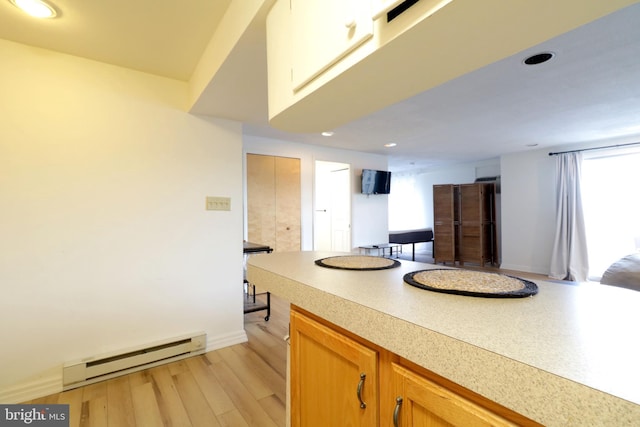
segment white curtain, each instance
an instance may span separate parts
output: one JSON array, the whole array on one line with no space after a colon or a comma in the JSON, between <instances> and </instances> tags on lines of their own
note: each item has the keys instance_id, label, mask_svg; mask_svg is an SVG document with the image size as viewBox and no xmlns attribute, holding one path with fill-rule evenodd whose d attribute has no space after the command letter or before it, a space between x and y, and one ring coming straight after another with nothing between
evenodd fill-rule
<instances>
[{"instance_id":1,"label":"white curtain","mask_svg":"<svg viewBox=\"0 0 640 427\"><path fill-rule=\"evenodd\" d=\"M565 153L557 155L556 164L556 178L557 182L556 195L556 233L551 260L550 277L555 279L577 281L586 281L588 276L588 257L586 240L585 223L583 213L580 187L582 155L579 151L574 153Z\"/></svg>"}]
</instances>

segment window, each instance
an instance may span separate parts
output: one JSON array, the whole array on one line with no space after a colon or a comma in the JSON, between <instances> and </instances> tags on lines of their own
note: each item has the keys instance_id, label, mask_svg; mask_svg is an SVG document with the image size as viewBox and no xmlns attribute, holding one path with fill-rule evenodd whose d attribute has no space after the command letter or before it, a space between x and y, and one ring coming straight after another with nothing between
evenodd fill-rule
<instances>
[{"instance_id":1,"label":"window","mask_svg":"<svg viewBox=\"0 0 640 427\"><path fill-rule=\"evenodd\" d=\"M582 192L589 258L589 279L599 281L605 270L615 261L640 249L640 152L632 153L603 155L602 152L585 155L582 170Z\"/></svg>"},{"instance_id":2,"label":"window","mask_svg":"<svg viewBox=\"0 0 640 427\"><path fill-rule=\"evenodd\" d=\"M389 229L394 231L421 228L426 227L427 218L425 197L422 191L421 192L417 174L393 174L393 190L390 194L388 203L389 217Z\"/></svg>"}]
</instances>

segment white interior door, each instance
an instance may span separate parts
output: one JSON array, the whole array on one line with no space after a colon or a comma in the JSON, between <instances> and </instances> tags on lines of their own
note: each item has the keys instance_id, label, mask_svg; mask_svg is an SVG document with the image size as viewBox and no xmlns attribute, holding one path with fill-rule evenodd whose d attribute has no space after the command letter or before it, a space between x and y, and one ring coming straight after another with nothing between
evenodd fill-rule
<instances>
[{"instance_id":1,"label":"white interior door","mask_svg":"<svg viewBox=\"0 0 640 427\"><path fill-rule=\"evenodd\" d=\"M314 222L314 250L340 251L351 252L351 170L349 164L332 162L316 161L315 173L314 204L315 209Z\"/></svg>"},{"instance_id":2,"label":"white interior door","mask_svg":"<svg viewBox=\"0 0 640 427\"><path fill-rule=\"evenodd\" d=\"M328 162L316 161L315 168L314 199L314 222L313 226L314 232L314 250L330 251L332 247L331 220L331 180L329 179L330 167Z\"/></svg>"}]
</instances>

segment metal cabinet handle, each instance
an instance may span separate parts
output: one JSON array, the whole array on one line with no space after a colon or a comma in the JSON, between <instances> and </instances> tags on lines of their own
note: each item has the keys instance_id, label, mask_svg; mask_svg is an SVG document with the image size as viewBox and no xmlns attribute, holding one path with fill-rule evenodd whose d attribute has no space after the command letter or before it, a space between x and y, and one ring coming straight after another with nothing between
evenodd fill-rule
<instances>
[{"instance_id":1,"label":"metal cabinet handle","mask_svg":"<svg viewBox=\"0 0 640 427\"><path fill-rule=\"evenodd\" d=\"M400 411L403 400L402 397L397 397L396 400L396 405L393 414L393 423L394 427L398 427L399 426L398 421Z\"/></svg>"},{"instance_id":2,"label":"metal cabinet handle","mask_svg":"<svg viewBox=\"0 0 640 427\"><path fill-rule=\"evenodd\" d=\"M357 387L357 396L360 403L360 408L365 409L367 404L363 401L362 396L362 388L364 385L366 374L361 372L360 376L360 380Z\"/></svg>"}]
</instances>

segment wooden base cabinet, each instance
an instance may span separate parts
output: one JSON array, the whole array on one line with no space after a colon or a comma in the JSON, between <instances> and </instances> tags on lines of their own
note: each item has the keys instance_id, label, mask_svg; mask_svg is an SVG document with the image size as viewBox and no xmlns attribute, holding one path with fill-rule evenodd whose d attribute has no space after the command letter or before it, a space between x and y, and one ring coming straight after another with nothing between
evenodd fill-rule
<instances>
[{"instance_id":1,"label":"wooden base cabinet","mask_svg":"<svg viewBox=\"0 0 640 427\"><path fill-rule=\"evenodd\" d=\"M291 389L291 427L358 426L430 427L449 426L540 426L537 423L407 361L396 355L297 307L292 306L290 327L291 361L290 381Z\"/></svg>"},{"instance_id":2,"label":"wooden base cabinet","mask_svg":"<svg viewBox=\"0 0 640 427\"><path fill-rule=\"evenodd\" d=\"M290 327L291 359L291 410L292 426L361 426L366 427L378 425L378 356L377 352L357 342L302 314L292 311Z\"/></svg>"},{"instance_id":3,"label":"wooden base cabinet","mask_svg":"<svg viewBox=\"0 0 640 427\"><path fill-rule=\"evenodd\" d=\"M513 426L517 425L441 386L396 363L392 365L393 384L396 398L392 419L393 426L422 426L437 427L460 426Z\"/></svg>"}]
</instances>

